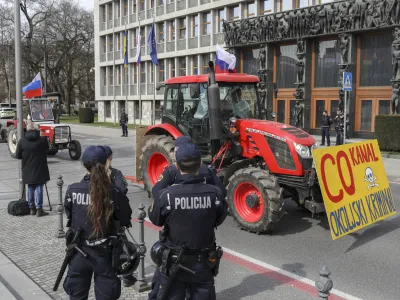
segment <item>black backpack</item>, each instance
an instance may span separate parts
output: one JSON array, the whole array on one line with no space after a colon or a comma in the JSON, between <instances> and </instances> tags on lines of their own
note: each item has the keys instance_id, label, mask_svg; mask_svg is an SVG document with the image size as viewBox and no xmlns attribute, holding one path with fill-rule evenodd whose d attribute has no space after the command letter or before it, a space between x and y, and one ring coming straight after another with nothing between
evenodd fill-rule
<instances>
[{"instance_id":1,"label":"black backpack","mask_svg":"<svg viewBox=\"0 0 400 300\"><path fill-rule=\"evenodd\" d=\"M29 215L30 213L30 209L27 201L21 197L21 199L9 202L8 207L8 213L11 215L16 216L20 216ZM25 188L25 184L23 187L23 191L22 195L24 194Z\"/></svg>"}]
</instances>

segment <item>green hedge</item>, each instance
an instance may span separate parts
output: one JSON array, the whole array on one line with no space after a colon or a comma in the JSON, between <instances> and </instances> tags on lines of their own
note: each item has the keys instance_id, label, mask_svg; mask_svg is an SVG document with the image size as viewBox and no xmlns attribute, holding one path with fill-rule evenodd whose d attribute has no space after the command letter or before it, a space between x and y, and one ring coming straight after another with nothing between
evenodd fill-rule
<instances>
[{"instance_id":1,"label":"green hedge","mask_svg":"<svg viewBox=\"0 0 400 300\"><path fill-rule=\"evenodd\" d=\"M378 141L381 150L388 151L400 151L400 134L398 130L400 129L400 115L377 115L375 118L375 137Z\"/></svg>"},{"instance_id":2,"label":"green hedge","mask_svg":"<svg viewBox=\"0 0 400 300\"><path fill-rule=\"evenodd\" d=\"M94 123L94 113L92 109L90 108L79 108L79 122L82 123Z\"/></svg>"}]
</instances>

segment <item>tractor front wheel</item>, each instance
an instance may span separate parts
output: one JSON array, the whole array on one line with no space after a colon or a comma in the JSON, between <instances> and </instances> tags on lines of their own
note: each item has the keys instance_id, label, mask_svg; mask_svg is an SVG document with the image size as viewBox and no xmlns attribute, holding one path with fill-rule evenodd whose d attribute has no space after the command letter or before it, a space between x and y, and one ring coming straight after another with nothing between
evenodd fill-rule
<instances>
[{"instance_id":1,"label":"tractor front wheel","mask_svg":"<svg viewBox=\"0 0 400 300\"><path fill-rule=\"evenodd\" d=\"M160 135L152 138L147 141L142 149L142 154L140 157L141 163L140 167L145 189L148 193L149 197L151 197L151 192L152 188L159 179L162 173L166 167L173 164L175 160L174 155L174 141L172 137L164 135Z\"/></svg>"},{"instance_id":2,"label":"tractor front wheel","mask_svg":"<svg viewBox=\"0 0 400 300\"><path fill-rule=\"evenodd\" d=\"M17 142L18 141L17 136L17 132L16 128L11 128L8 132L7 140L8 144L8 147L11 157L16 158Z\"/></svg>"},{"instance_id":3,"label":"tractor front wheel","mask_svg":"<svg viewBox=\"0 0 400 300\"><path fill-rule=\"evenodd\" d=\"M228 193L227 196L230 212L240 227L248 231L256 233L272 232L283 214L283 206L284 200L282 196L283 189L276 184L274 177L270 175L267 171L253 167L248 167L235 172L233 176L229 179L229 183L227 189Z\"/></svg>"},{"instance_id":4,"label":"tractor front wheel","mask_svg":"<svg viewBox=\"0 0 400 300\"><path fill-rule=\"evenodd\" d=\"M81 146L80 142L76 140L72 140L70 143L69 148L69 154L71 159L74 160L79 160L81 156Z\"/></svg>"}]
</instances>

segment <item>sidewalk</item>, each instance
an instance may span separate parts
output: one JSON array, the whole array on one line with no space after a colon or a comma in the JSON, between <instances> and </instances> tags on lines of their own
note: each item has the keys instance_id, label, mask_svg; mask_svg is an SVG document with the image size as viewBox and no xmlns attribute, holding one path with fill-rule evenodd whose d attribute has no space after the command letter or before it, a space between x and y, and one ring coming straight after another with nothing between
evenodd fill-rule
<instances>
[{"instance_id":1,"label":"sidewalk","mask_svg":"<svg viewBox=\"0 0 400 300\"><path fill-rule=\"evenodd\" d=\"M54 299L59 300L68 298L62 286L64 279L61 281L60 286L55 293L52 289L65 255L65 238L60 239L56 238L58 217L56 213L50 212L49 216L38 218L30 216L18 217L14 217L8 214L5 209L0 209L0 226L2 229L0 232L0 300L47 300ZM148 292L140 294L131 288L122 287L121 300L143 300L147 299ZM146 274L153 274L154 269L150 267L146 267ZM89 300L95 300L92 284ZM131 229L132 234L137 231Z\"/></svg>"}]
</instances>

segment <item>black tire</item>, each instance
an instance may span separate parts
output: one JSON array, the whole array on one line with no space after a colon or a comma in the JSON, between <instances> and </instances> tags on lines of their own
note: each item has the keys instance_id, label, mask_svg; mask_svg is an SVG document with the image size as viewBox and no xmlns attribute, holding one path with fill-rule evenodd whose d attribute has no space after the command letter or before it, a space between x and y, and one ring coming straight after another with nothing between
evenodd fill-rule
<instances>
[{"instance_id":1,"label":"black tire","mask_svg":"<svg viewBox=\"0 0 400 300\"><path fill-rule=\"evenodd\" d=\"M47 154L48 155L52 156L53 155L57 154L58 153L58 149L52 149L48 151Z\"/></svg>"},{"instance_id":2,"label":"black tire","mask_svg":"<svg viewBox=\"0 0 400 300\"><path fill-rule=\"evenodd\" d=\"M4 143L8 142L7 141L8 130L5 128L4 128L0 130L0 141Z\"/></svg>"},{"instance_id":3,"label":"black tire","mask_svg":"<svg viewBox=\"0 0 400 300\"><path fill-rule=\"evenodd\" d=\"M79 141L75 140L71 140L69 147L70 147L69 152L70 158L73 160L78 160L80 159L82 150L81 149L81 145Z\"/></svg>"},{"instance_id":4,"label":"black tire","mask_svg":"<svg viewBox=\"0 0 400 300\"><path fill-rule=\"evenodd\" d=\"M227 187L227 196L229 209L231 214L239 225L243 229L257 234L267 232L267 233L272 232L283 215L283 208L284 200L282 196L283 190L276 182L274 177L264 170L253 167L250 167L242 169L235 172L229 180L229 183ZM240 184L245 182L249 183L256 187L262 196L264 203L264 210L262 213L261 217L258 221L252 222L246 221L238 212L234 199L236 190Z\"/></svg>"},{"instance_id":5,"label":"black tire","mask_svg":"<svg viewBox=\"0 0 400 300\"><path fill-rule=\"evenodd\" d=\"M151 155L157 152L162 153L168 160L171 166L175 162L174 151L174 140L172 137L164 135L159 135L147 140L142 150L142 154L140 157L141 162L140 166L141 172L141 176L143 179L145 189L148 193L149 197L153 195L151 193L153 185L147 170L148 165Z\"/></svg>"},{"instance_id":6,"label":"black tire","mask_svg":"<svg viewBox=\"0 0 400 300\"><path fill-rule=\"evenodd\" d=\"M15 128L11 128L8 132L7 140L8 144L8 149L11 156L11 157L16 158L16 151L18 140L17 135L17 131Z\"/></svg>"}]
</instances>

